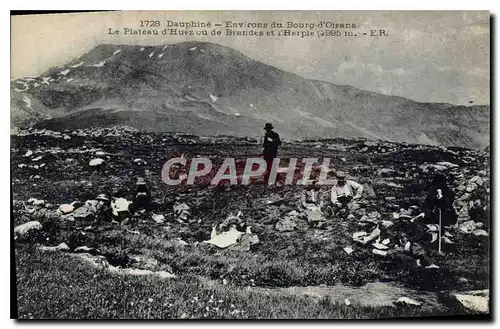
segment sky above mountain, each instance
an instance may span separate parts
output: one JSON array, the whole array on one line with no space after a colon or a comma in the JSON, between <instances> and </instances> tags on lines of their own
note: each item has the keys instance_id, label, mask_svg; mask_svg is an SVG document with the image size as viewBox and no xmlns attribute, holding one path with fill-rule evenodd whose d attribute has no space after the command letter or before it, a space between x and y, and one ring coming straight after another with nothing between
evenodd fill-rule
<instances>
[{"instance_id":1,"label":"sky above mountain","mask_svg":"<svg viewBox=\"0 0 500 329\"><path fill-rule=\"evenodd\" d=\"M11 64L11 77L40 75L51 67L62 65L103 43L122 44L157 45L194 40L218 43L238 50L252 58L310 79L322 80L338 84L348 84L363 89L425 102L446 102L454 104L489 104L490 92L490 49L489 12L329 12L323 11L291 12L235 12L221 11L199 12L171 12L121 12L20 16L12 17ZM141 20L182 21L220 22L223 28L226 21L243 22L288 22L316 23L321 21L356 24L356 32L384 29L388 37L372 37L368 36L319 38L239 36L179 36L109 35L109 29L138 28Z\"/></svg>"}]
</instances>

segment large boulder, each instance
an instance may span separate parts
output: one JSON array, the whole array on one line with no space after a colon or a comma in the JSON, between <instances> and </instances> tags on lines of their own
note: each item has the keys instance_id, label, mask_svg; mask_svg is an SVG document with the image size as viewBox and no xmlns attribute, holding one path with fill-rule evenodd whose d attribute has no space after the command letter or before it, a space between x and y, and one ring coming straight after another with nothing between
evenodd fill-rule
<instances>
[{"instance_id":1,"label":"large boulder","mask_svg":"<svg viewBox=\"0 0 500 329\"><path fill-rule=\"evenodd\" d=\"M73 206L70 204L61 204L58 209L62 214L68 214L74 211L74 206Z\"/></svg>"},{"instance_id":2,"label":"large boulder","mask_svg":"<svg viewBox=\"0 0 500 329\"><path fill-rule=\"evenodd\" d=\"M14 229L14 233L16 238L26 238L29 234L43 230L42 229L42 224L38 221L32 221L25 223L15 227Z\"/></svg>"},{"instance_id":3,"label":"large boulder","mask_svg":"<svg viewBox=\"0 0 500 329\"><path fill-rule=\"evenodd\" d=\"M448 299L455 304L475 313L489 313L489 289L481 290L470 291L451 293Z\"/></svg>"},{"instance_id":4,"label":"large boulder","mask_svg":"<svg viewBox=\"0 0 500 329\"><path fill-rule=\"evenodd\" d=\"M72 213L72 217L76 220L85 221L90 221L94 219L94 214L92 210L88 207L87 206L83 206L78 208Z\"/></svg>"}]
</instances>

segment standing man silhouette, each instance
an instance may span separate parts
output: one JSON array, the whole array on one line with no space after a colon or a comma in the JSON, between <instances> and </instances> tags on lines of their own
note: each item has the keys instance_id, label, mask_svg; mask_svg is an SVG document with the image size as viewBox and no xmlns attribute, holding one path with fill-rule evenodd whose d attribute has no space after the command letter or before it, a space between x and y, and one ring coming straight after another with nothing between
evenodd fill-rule
<instances>
[{"instance_id":1,"label":"standing man silhouette","mask_svg":"<svg viewBox=\"0 0 500 329\"><path fill-rule=\"evenodd\" d=\"M271 123L266 123L264 128L266 132L264 136L263 148L263 154L262 152L263 157L266 162L267 166L266 171L264 178L266 185L268 181L273 161L273 159L277 157L278 149L281 145L281 141L279 135L273 131L274 128Z\"/></svg>"}]
</instances>

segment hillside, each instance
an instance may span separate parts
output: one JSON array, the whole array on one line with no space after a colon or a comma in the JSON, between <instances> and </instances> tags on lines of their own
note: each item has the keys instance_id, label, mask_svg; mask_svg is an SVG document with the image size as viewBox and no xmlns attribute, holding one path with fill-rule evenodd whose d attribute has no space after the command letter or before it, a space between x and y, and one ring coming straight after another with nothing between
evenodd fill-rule
<instances>
[{"instance_id":1,"label":"hillside","mask_svg":"<svg viewBox=\"0 0 500 329\"><path fill-rule=\"evenodd\" d=\"M233 49L212 43L185 42L160 46L101 45L61 67L51 69L38 77L15 78L11 83L11 125L21 127L32 125L41 128L75 129L100 126L127 125L146 131L190 133L200 135L260 136L265 122L271 122L283 137L291 139L322 137L362 137L403 142L482 148L489 146L490 106L457 106L439 103L420 103L408 99L365 91L353 87L306 79L254 60Z\"/></svg>"}]
</instances>

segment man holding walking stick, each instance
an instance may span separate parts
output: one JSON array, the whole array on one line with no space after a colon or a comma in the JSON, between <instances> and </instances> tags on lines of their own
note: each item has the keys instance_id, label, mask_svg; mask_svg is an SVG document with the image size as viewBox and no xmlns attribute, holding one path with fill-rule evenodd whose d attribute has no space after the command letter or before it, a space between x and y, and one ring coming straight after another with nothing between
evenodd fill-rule
<instances>
[{"instance_id":1,"label":"man holding walking stick","mask_svg":"<svg viewBox=\"0 0 500 329\"><path fill-rule=\"evenodd\" d=\"M442 245L443 235L445 232L445 227L447 226L456 224L457 220L457 215L453 206L455 196L452 190L446 185L446 176L440 173L435 176L423 205L423 212L421 216L425 216L425 221L431 223L437 223L438 245L438 249L440 253L442 250ZM447 237L444 237L446 241L451 242Z\"/></svg>"}]
</instances>

